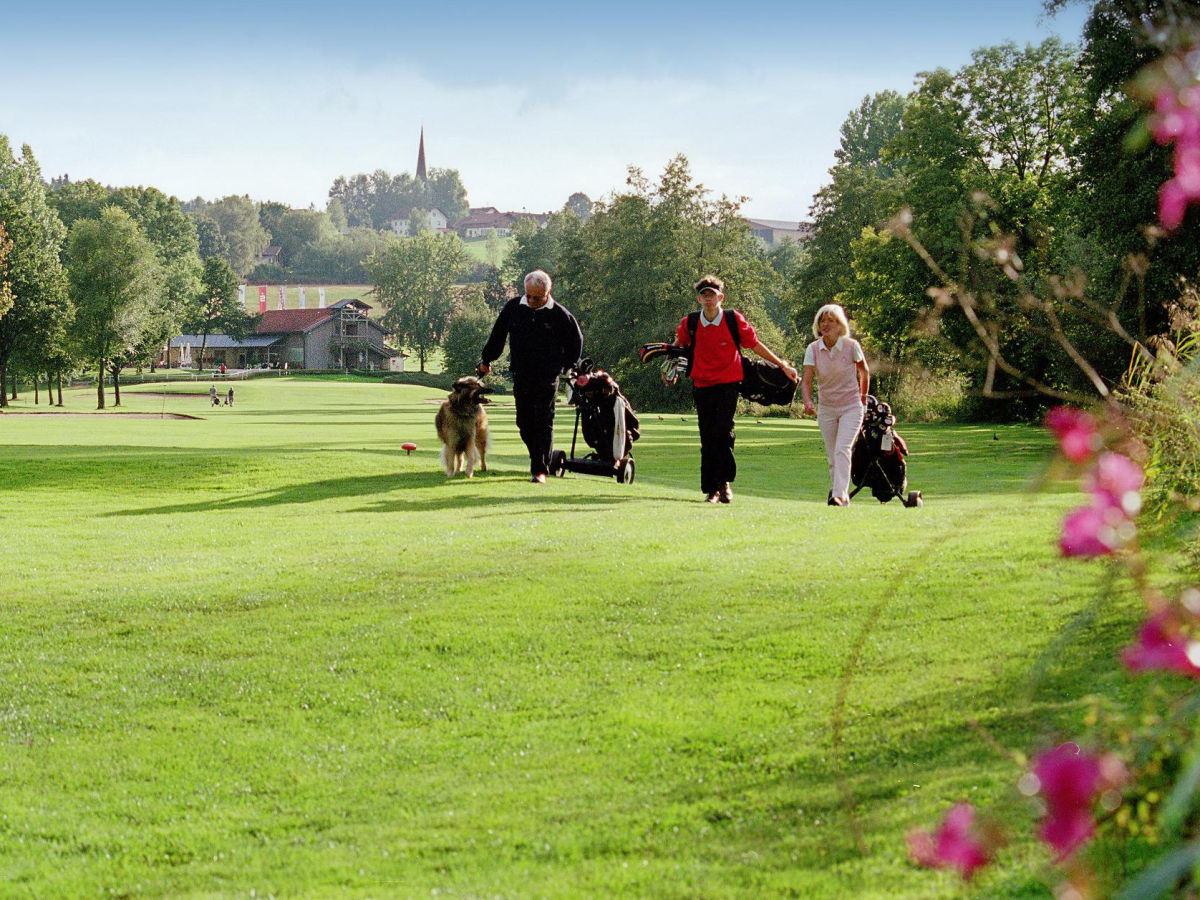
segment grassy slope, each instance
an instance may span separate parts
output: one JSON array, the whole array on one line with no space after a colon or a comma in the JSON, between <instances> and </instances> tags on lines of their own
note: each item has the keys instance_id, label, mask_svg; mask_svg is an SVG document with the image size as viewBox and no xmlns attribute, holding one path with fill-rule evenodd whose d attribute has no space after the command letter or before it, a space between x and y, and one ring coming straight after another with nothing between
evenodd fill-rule
<instances>
[{"instance_id":1,"label":"grassy slope","mask_svg":"<svg viewBox=\"0 0 1200 900\"><path fill-rule=\"evenodd\" d=\"M699 504L694 417L645 415L634 486L575 475L538 489L528 483L507 397L494 406L493 472L449 483L438 472L427 389L282 379L238 384L238 407L209 410L203 398L128 398L127 408L191 412L203 421L0 417L0 515L7 525L0 652L0 867L13 896L376 896L527 897L952 897L960 892L951 876L915 870L904 861L903 831L930 822L954 799L1006 797L1016 773L967 726L976 720L1007 746L1025 748L1045 739L1042 722L1075 723L1074 698L1094 689L1130 627L1133 611L1103 614L1080 642L1055 650L1053 633L1094 594L1095 569L1054 560L1050 539L1071 496L1022 492L1050 449L1042 434L1022 428L909 428L913 482L929 500L920 512L860 499L848 511L824 507L825 467L815 424L782 420L740 421L738 498L731 508ZM1027 873L1040 852L1020 843L983 880L986 896L1042 896ZM834 746L830 728L840 678L857 637L873 621L848 690L843 743ZM1037 684L1027 674L1044 652L1053 662ZM85 391L69 401L82 411L95 403ZM411 458L396 451L405 439L421 445Z\"/></svg>"},{"instance_id":2,"label":"grassy slope","mask_svg":"<svg viewBox=\"0 0 1200 900\"><path fill-rule=\"evenodd\" d=\"M468 253L475 262L491 263L488 257L487 246L487 238L477 238L463 241ZM499 237L500 254L496 265L502 265L505 259L515 243L515 239L511 237Z\"/></svg>"}]
</instances>

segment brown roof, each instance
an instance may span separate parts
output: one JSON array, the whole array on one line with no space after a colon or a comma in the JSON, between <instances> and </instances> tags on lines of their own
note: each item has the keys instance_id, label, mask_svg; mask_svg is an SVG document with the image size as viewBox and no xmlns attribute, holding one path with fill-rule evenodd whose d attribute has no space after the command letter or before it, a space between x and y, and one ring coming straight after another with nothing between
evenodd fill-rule
<instances>
[{"instance_id":1,"label":"brown roof","mask_svg":"<svg viewBox=\"0 0 1200 900\"><path fill-rule=\"evenodd\" d=\"M305 331L332 315L332 310L328 308L310 309L269 310L263 314L257 330L257 334L295 333Z\"/></svg>"},{"instance_id":2,"label":"brown roof","mask_svg":"<svg viewBox=\"0 0 1200 900\"><path fill-rule=\"evenodd\" d=\"M508 213L474 213L455 222L454 228L458 229L488 227L494 227L498 228L511 226L513 219Z\"/></svg>"}]
</instances>

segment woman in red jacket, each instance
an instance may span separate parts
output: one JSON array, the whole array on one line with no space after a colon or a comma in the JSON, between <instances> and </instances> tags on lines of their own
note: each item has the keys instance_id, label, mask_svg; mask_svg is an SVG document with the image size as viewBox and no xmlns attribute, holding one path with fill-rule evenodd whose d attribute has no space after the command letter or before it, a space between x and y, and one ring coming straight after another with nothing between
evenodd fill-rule
<instances>
[{"instance_id":1,"label":"woman in red jacket","mask_svg":"<svg viewBox=\"0 0 1200 900\"><path fill-rule=\"evenodd\" d=\"M740 312L722 310L724 282L715 276L707 274L695 284L696 300L701 305L690 372L701 442L701 489L709 503L732 503L732 483L736 477L734 418L742 375L742 359L739 347L744 347L781 368L794 383L798 378L798 372L758 340L755 330ZM691 347L692 339L686 315L677 327L676 346ZM738 333L736 342L726 315L732 316Z\"/></svg>"}]
</instances>

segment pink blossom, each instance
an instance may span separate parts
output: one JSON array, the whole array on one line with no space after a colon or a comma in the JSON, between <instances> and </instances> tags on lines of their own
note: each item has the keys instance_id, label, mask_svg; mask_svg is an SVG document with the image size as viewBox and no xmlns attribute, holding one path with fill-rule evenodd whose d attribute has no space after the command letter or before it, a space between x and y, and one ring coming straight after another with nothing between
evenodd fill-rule
<instances>
[{"instance_id":1,"label":"pink blossom","mask_svg":"<svg viewBox=\"0 0 1200 900\"><path fill-rule=\"evenodd\" d=\"M1075 744L1065 744L1039 756L1035 762L1032 771L1038 782L1038 792L1045 800L1047 807L1038 835L1057 852L1060 861L1068 857L1094 834L1095 825L1092 810L1098 795L1104 786L1100 759L1081 751Z\"/></svg>"},{"instance_id":2,"label":"pink blossom","mask_svg":"<svg viewBox=\"0 0 1200 900\"><path fill-rule=\"evenodd\" d=\"M1172 611L1168 609L1155 614L1144 623L1139 633L1137 642L1125 648L1122 654L1122 660L1127 668L1133 671L1161 670L1174 672L1195 678L1200 678L1200 666L1193 662L1193 656L1200 657L1196 643L1185 634Z\"/></svg>"},{"instance_id":3,"label":"pink blossom","mask_svg":"<svg viewBox=\"0 0 1200 900\"><path fill-rule=\"evenodd\" d=\"M1124 543L1123 532L1128 525L1128 520L1121 509L1105 504L1095 504L1072 511L1064 520L1059 543L1061 554L1066 557L1093 557L1111 554Z\"/></svg>"},{"instance_id":4,"label":"pink blossom","mask_svg":"<svg viewBox=\"0 0 1200 900\"><path fill-rule=\"evenodd\" d=\"M990 862L991 854L989 848L974 829L975 809L969 804L963 803L952 807L935 833L931 835L928 831L915 831L906 836L911 858L920 866L934 868L952 868L957 870L964 880L969 880L977 870Z\"/></svg>"},{"instance_id":5,"label":"pink blossom","mask_svg":"<svg viewBox=\"0 0 1200 900\"><path fill-rule=\"evenodd\" d=\"M1061 406L1050 409L1045 417L1045 424L1055 435L1059 442L1061 452L1071 461L1078 463L1087 460L1101 443L1096 421L1089 413L1075 408Z\"/></svg>"},{"instance_id":6,"label":"pink blossom","mask_svg":"<svg viewBox=\"0 0 1200 900\"><path fill-rule=\"evenodd\" d=\"M1173 178L1162 184L1159 191L1159 217L1162 224L1167 230L1172 231L1179 227L1182 223L1190 198L1177 180Z\"/></svg>"},{"instance_id":7,"label":"pink blossom","mask_svg":"<svg viewBox=\"0 0 1200 900\"><path fill-rule=\"evenodd\" d=\"M1155 113L1149 117L1149 128L1157 142L1164 145L1174 143L1174 176L1162 185L1159 192L1159 218L1166 229L1173 230L1181 224L1189 205L1200 200L1200 93L1194 85L1180 92L1168 85L1155 96Z\"/></svg>"},{"instance_id":8,"label":"pink blossom","mask_svg":"<svg viewBox=\"0 0 1200 900\"><path fill-rule=\"evenodd\" d=\"M1128 515L1135 515L1141 507L1140 490L1144 483L1144 473L1140 466L1125 456L1117 453L1107 452L1098 457L1094 471L1088 476L1085 487L1093 494L1097 506L1107 505L1115 507Z\"/></svg>"},{"instance_id":9,"label":"pink blossom","mask_svg":"<svg viewBox=\"0 0 1200 900\"><path fill-rule=\"evenodd\" d=\"M1200 103L1196 103L1197 93L1192 89L1179 93L1172 87L1168 87L1156 94L1155 101L1156 114L1151 116L1148 124L1151 132L1157 142L1164 145L1176 141L1187 144L1200 140Z\"/></svg>"}]
</instances>

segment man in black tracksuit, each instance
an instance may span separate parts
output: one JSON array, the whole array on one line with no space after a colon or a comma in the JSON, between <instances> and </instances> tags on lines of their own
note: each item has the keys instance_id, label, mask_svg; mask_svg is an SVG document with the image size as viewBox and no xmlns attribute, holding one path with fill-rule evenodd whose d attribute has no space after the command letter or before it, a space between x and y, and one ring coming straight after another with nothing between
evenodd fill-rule
<instances>
[{"instance_id":1,"label":"man in black tracksuit","mask_svg":"<svg viewBox=\"0 0 1200 900\"><path fill-rule=\"evenodd\" d=\"M551 278L545 271L535 270L524 278L525 294L508 302L501 311L482 352L478 371L481 376L488 375L491 363L502 354L506 338L509 342L517 427L529 453L531 480L536 483L546 483L553 443L554 407L560 374L580 359L583 337L576 319L550 296Z\"/></svg>"}]
</instances>

